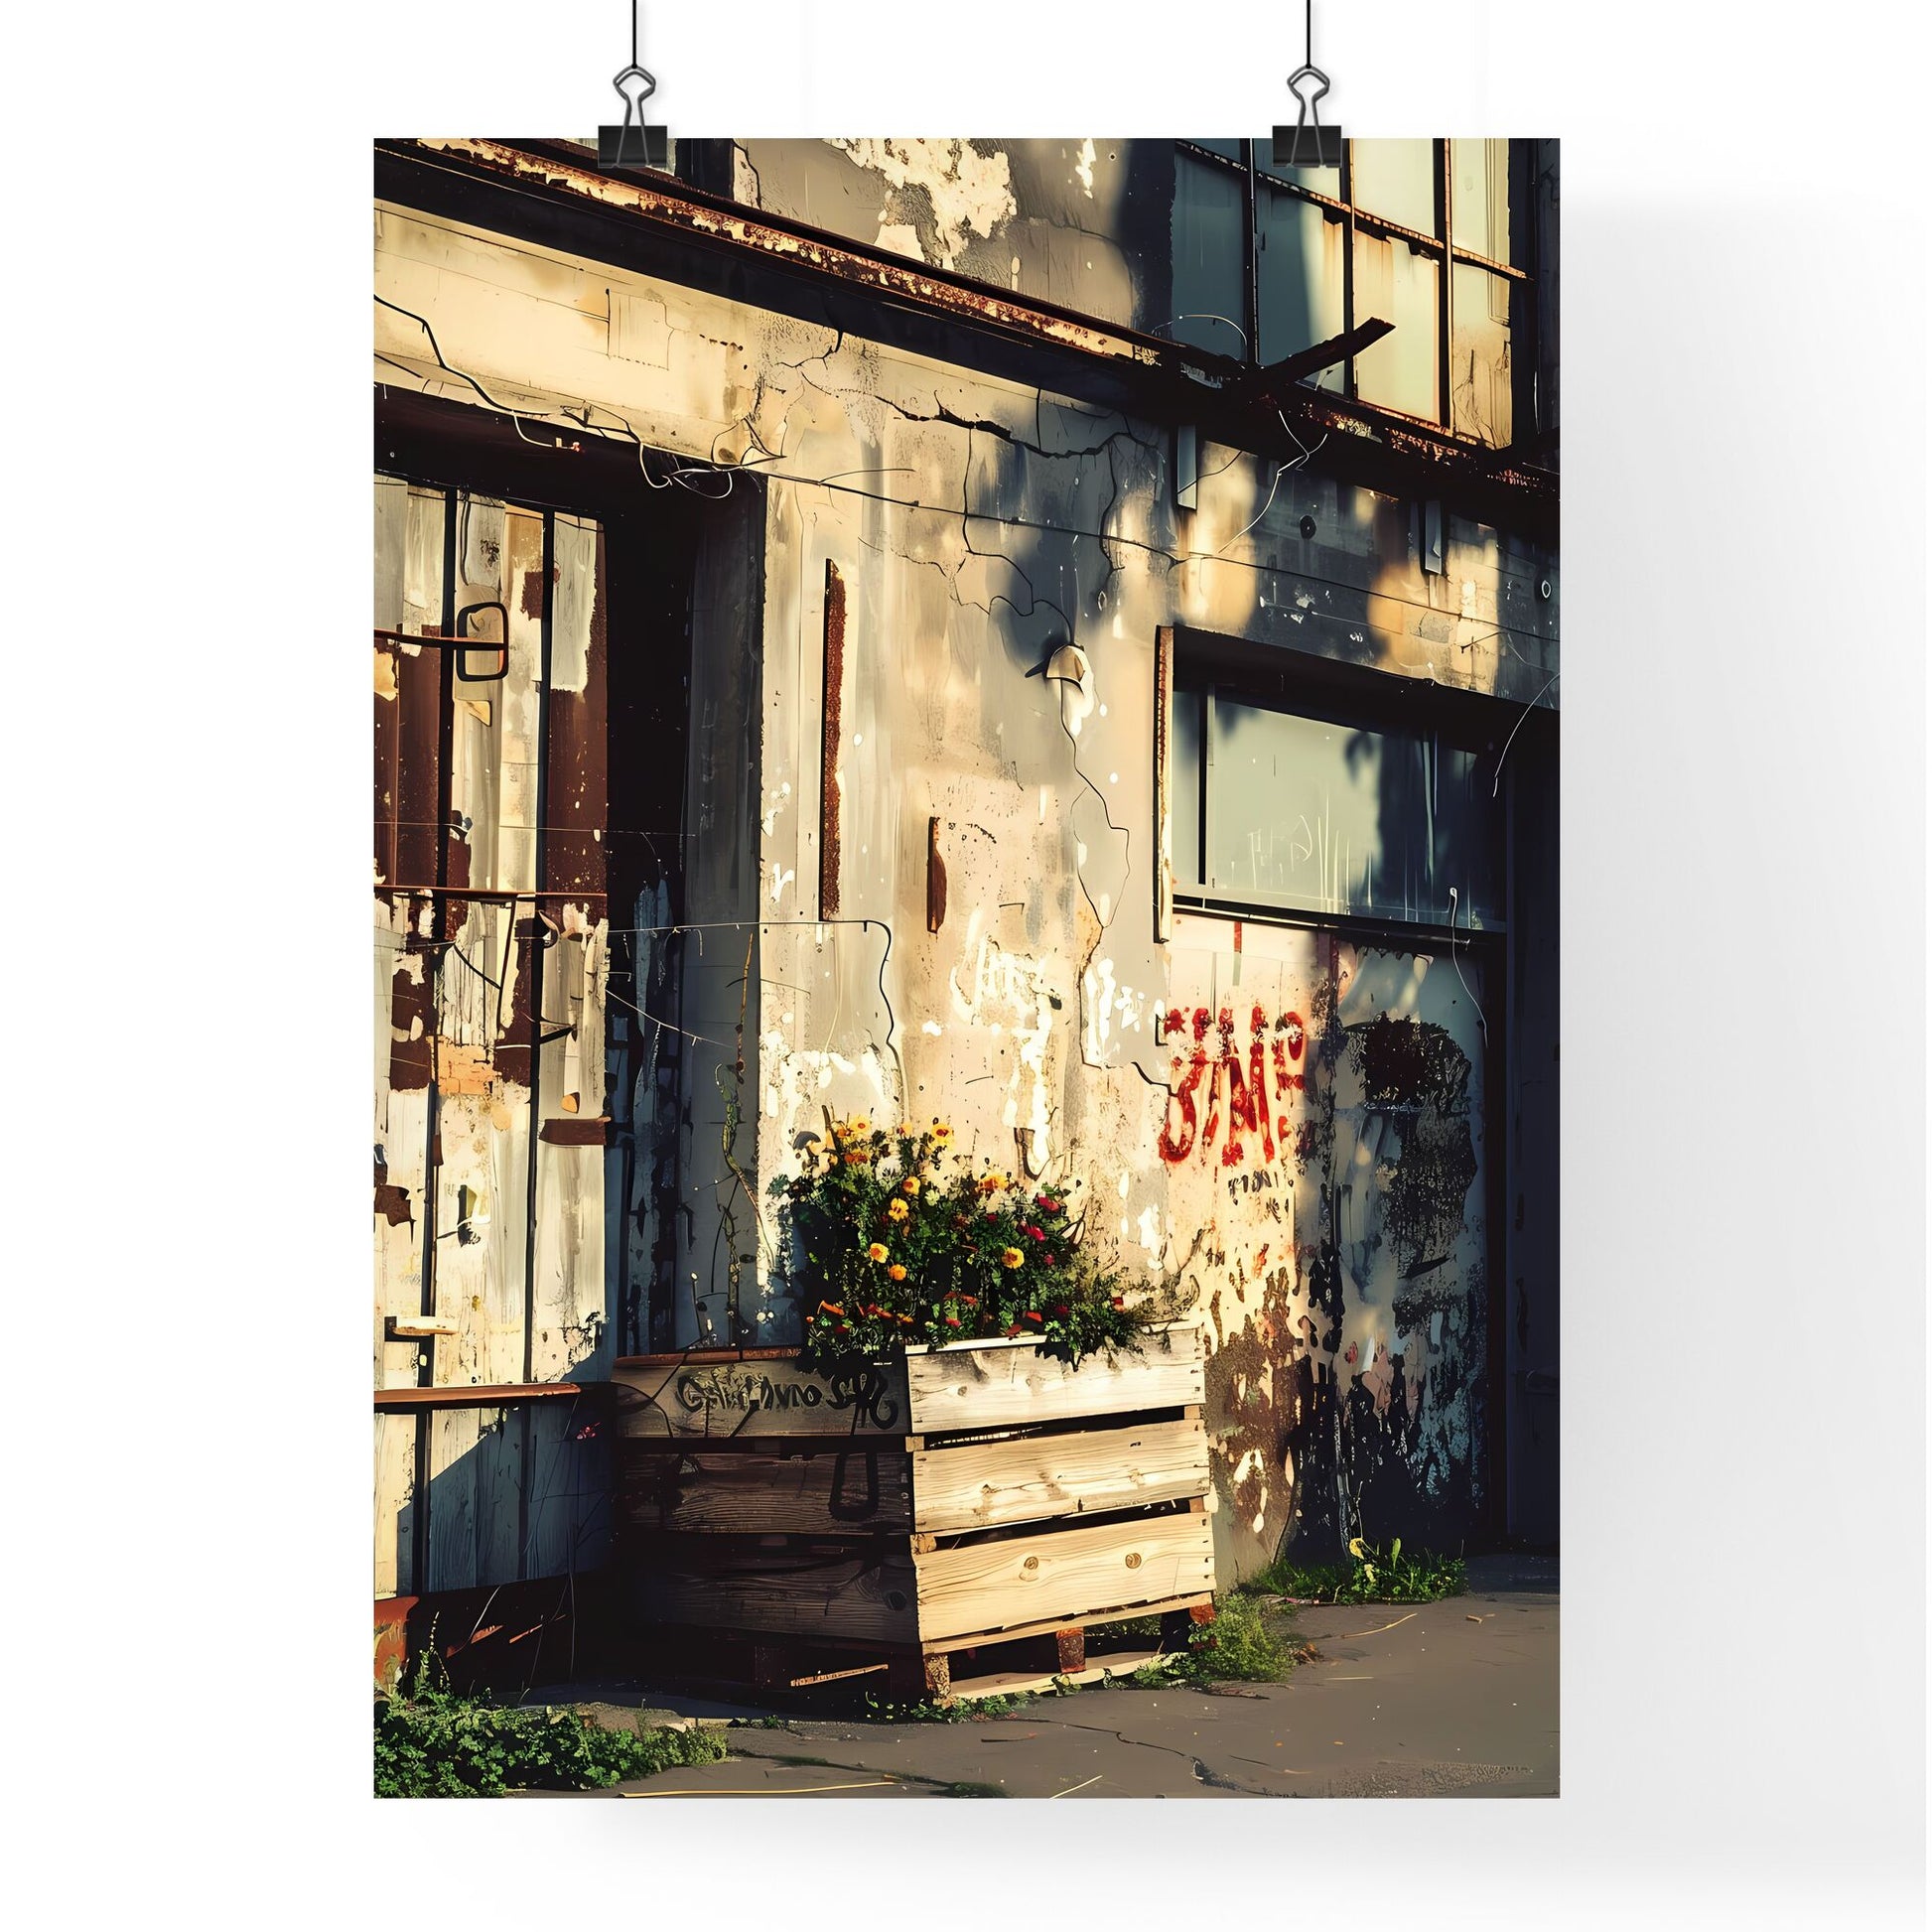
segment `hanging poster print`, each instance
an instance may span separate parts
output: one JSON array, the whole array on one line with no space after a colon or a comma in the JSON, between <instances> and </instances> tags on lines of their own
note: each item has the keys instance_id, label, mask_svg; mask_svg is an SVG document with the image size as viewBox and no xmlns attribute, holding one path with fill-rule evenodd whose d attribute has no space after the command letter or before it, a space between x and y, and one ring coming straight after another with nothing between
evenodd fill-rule
<instances>
[{"instance_id":1,"label":"hanging poster print","mask_svg":"<svg viewBox=\"0 0 1932 1932\"><path fill-rule=\"evenodd\" d=\"M981 1683L1152 1673L1203 1682L1252 1652L1279 1692L1322 1609L1288 1638L1281 1595L1417 1602L1482 1580L1481 1552L1557 1541L1558 144L1542 139L1177 139L691 138L650 128L634 48L623 123L594 141L403 138L376 144L374 813L377 1670L407 1670L431 1642L459 1676L566 1678L579 1651L786 1693L837 1684L942 1701ZM1554 1746L1496 1737L1492 1788L1554 1790ZM1370 1790L1370 1771L1293 1756L1267 1789ZM1480 1605L1437 1651L1483 1641Z\"/></svg>"}]
</instances>

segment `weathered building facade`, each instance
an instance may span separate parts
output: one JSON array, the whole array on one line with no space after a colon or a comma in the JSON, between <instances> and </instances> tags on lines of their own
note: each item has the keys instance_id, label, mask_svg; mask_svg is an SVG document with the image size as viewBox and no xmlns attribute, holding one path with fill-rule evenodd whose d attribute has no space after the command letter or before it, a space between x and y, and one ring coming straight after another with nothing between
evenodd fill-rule
<instances>
[{"instance_id":1,"label":"weathered building facade","mask_svg":"<svg viewBox=\"0 0 1932 1932\"><path fill-rule=\"evenodd\" d=\"M1550 142L1358 143L1338 171L1274 171L1266 142L799 141L680 144L674 173L609 176L572 143L384 142L376 171L376 1593L394 1603L572 1580L601 1562L610 1514L596 1389L619 1354L782 1346L797 1333L767 1189L826 1111L951 1121L963 1148L1081 1193L1091 1226L1137 1275L1190 1293L1205 1324L1221 1578L1253 1573L1292 1536L1324 1549L1358 1529L1439 1544L1556 1537L1557 148Z\"/></svg>"}]
</instances>

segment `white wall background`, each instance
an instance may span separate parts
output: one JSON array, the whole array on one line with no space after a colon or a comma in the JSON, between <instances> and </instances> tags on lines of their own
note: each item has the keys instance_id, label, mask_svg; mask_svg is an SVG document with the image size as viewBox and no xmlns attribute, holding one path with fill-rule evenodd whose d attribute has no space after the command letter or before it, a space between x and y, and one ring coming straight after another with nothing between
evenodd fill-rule
<instances>
[{"instance_id":1,"label":"white wall background","mask_svg":"<svg viewBox=\"0 0 1932 1932\"><path fill-rule=\"evenodd\" d=\"M1560 134L1565 144L1565 1796L1557 1803L1097 1811L960 1816L958 1854L1009 1903L1087 1924L1131 1896L1172 1919L1403 1912L1430 1924L1916 1924L1924 1790L1924 212L1921 74L1896 6L1323 0L1314 48L1351 133ZM207 1924L245 1924L299 1896L293 1924L403 1910L433 1871L438 1904L609 1916L764 1902L798 1924L914 1894L909 1847L891 1877L822 1881L824 1813L532 1805L371 1813L360 1694L366 1638L364 840L366 693L354 643L366 606L368 141L375 133L588 131L628 49L622 0L342 3L326 9L105 5L15 22L10 96L9 801L20 882L13 1143L17 1442L37 1444L12 1492L35 1588L10 1602L39 1786L68 1794L14 1884L72 1924L132 1922L184 1886ZM1284 119L1301 19L1293 5L772 0L680 9L654 0L643 41L663 117L685 133L1241 133ZM133 1718L121 1666L140 1660L139 1758L94 1730ZM284 1727L258 1748L240 1740L257 1694ZM1155 1823L1185 1856L1137 1857Z\"/></svg>"}]
</instances>

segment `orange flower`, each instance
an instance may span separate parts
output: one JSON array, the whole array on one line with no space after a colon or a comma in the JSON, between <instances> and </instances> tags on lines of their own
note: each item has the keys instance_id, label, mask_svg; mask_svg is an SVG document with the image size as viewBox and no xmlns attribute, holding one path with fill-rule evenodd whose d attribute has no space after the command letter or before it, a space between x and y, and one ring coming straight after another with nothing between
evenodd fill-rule
<instances>
[{"instance_id":1,"label":"orange flower","mask_svg":"<svg viewBox=\"0 0 1932 1932\"><path fill-rule=\"evenodd\" d=\"M901 1192L907 1196L916 1198L920 1190L920 1182L915 1176L908 1176L901 1183Z\"/></svg>"},{"instance_id":2,"label":"orange flower","mask_svg":"<svg viewBox=\"0 0 1932 1932\"><path fill-rule=\"evenodd\" d=\"M843 1315L844 1311L842 1307L822 1300L818 1307L821 1311L828 1312L835 1315Z\"/></svg>"},{"instance_id":3,"label":"orange flower","mask_svg":"<svg viewBox=\"0 0 1932 1932\"><path fill-rule=\"evenodd\" d=\"M890 1279L896 1282L904 1281L907 1271L903 1265L897 1264L893 1264L888 1271Z\"/></svg>"},{"instance_id":4,"label":"orange flower","mask_svg":"<svg viewBox=\"0 0 1932 1932\"><path fill-rule=\"evenodd\" d=\"M869 1245L868 1252L869 1258L876 1263L885 1263L889 1258L889 1250L885 1244L876 1241Z\"/></svg>"},{"instance_id":5,"label":"orange flower","mask_svg":"<svg viewBox=\"0 0 1932 1932\"><path fill-rule=\"evenodd\" d=\"M1003 1252L1001 1259L1004 1266L1010 1270L1018 1269L1023 1265L1025 1257L1019 1248L1007 1247Z\"/></svg>"}]
</instances>

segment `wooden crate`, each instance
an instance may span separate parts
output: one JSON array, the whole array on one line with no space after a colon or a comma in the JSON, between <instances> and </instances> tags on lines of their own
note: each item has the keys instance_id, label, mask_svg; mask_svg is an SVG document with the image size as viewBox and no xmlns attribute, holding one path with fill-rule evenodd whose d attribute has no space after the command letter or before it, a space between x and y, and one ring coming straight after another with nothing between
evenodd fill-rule
<instances>
[{"instance_id":1,"label":"wooden crate","mask_svg":"<svg viewBox=\"0 0 1932 1932\"><path fill-rule=\"evenodd\" d=\"M1156 1611L1172 1614L1209 1602L1214 1583L1199 1330L1185 1324L1154 1332L1140 1350L1069 1366L1024 1341L917 1350L860 1373L830 1379L802 1369L791 1350L620 1360L619 1518L631 1604L650 1623L746 1633L808 1648L861 1651L898 1663L926 1660L926 1682L943 1682L945 1653L1023 1636L1074 1634L1088 1624Z\"/></svg>"}]
</instances>

